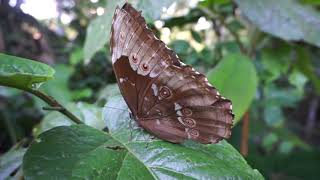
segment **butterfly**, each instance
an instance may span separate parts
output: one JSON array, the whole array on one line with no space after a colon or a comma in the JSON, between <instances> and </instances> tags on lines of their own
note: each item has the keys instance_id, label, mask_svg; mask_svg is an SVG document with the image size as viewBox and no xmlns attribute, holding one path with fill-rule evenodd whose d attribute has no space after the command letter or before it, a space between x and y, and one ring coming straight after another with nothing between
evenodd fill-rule
<instances>
[{"instance_id":1,"label":"butterfly","mask_svg":"<svg viewBox=\"0 0 320 180\"><path fill-rule=\"evenodd\" d=\"M147 26L145 20L140 13L128 3L125 3L122 8L116 8L112 22L110 41L110 49L112 57L112 62L118 85L123 96L134 118L138 125L150 133L159 138L174 143L181 143L187 140L192 140L205 144L216 143L223 139L231 137L231 130L233 123L232 105L231 101L221 96L217 90L210 85L206 77L202 74L194 70L192 67L181 62L175 52L168 48L165 43L158 39L154 34Z\"/></svg>"}]
</instances>

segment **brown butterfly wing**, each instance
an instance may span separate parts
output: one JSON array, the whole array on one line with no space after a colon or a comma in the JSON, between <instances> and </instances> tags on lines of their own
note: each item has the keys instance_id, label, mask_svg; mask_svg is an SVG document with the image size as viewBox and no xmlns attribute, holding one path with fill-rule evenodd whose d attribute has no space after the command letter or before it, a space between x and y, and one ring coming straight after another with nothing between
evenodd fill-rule
<instances>
[{"instance_id":1,"label":"brown butterfly wing","mask_svg":"<svg viewBox=\"0 0 320 180\"><path fill-rule=\"evenodd\" d=\"M130 4L126 3L121 9L117 7L113 21L110 43L113 65L119 86L123 96L139 125L151 133L162 139L172 142L177 143L181 142L187 139L192 139L204 143L215 143L222 139L230 137L233 116L231 109L231 102L225 99L218 94L217 90L210 85L204 75L197 72L180 62L176 54L171 50L161 41L156 38L151 30L147 28L145 21L139 12L134 9Z\"/></svg>"},{"instance_id":2,"label":"brown butterfly wing","mask_svg":"<svg viewBox=\"0 0 320 180\"><path fill-rule=\"evenodd\" d=\"M143 98L138 97L142 97L146 90L146 87L150 85L152 80L154 81L153 77L157 77L163 69L174 63L179 63L176 55L166 47L164 43L156 38L151 30L147 28L144 18L130 4L126 3L122 8L116 8L111 31L110 45L114 70L122 93L130 109L134 114L138 114L139 112ZM134 97L132 97L134 93Z\"/></svg>"},{"instance_id":3,"label":"brown butterfly wing","mask_svg":"<svg viewBox=\"0 0 320 180\"><path fill-rule=\"evenodd\" d=\"M215 88L209 85L206 78L202 75L198 73L188 66L184 66L178 67L173 65L163 70L163 71L154 82L151 89L145 94L143 106L145 117L142 118L140 123L145 129L161 138L174 142L181 142L186 139L192 139L204 143L214 143L224 138L230 137L233 117L231 110L231 104L230 100L225 99L219 95ZM170 125L172 129L173 127L177 130L175 131L170 130L170 132L164 128Z\"/></svg>"}]
</instances>

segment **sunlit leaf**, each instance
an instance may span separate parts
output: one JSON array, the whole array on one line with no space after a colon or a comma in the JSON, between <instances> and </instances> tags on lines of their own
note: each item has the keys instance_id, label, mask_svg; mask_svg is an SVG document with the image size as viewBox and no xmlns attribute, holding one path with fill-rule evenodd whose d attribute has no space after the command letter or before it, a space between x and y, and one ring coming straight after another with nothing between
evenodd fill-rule
<instances>
[{"instance_id":1,"label":"sunlit leaf","mask_svg":"<svg viewBox=\"0 0 320 180\"><path fill-rule=\"evenodd\" d=\"M250 59L246 57L239 54L232 54L227 56L212 70L208 74L208 79L211 84L218 89L221 94L232 101L233 105L233 111L235 115L235 122L238 122L242 116L248 109L255 95L257 87L258 79L256 71L254 66Z\"/></svg>"},{"instance_id":2,"label":"sunlit leaf","mask_svg":"<svg viewBox=\"0 0 320 180\"><path fill-rule=\"evenodd\" d=\"M22 89L33 88L38 88L40 84L49 80L53 78L55 71L49 66L45 64L27 59L8 55L0 53L0 85L13 87Z\"/></svg>"}]
</instances>

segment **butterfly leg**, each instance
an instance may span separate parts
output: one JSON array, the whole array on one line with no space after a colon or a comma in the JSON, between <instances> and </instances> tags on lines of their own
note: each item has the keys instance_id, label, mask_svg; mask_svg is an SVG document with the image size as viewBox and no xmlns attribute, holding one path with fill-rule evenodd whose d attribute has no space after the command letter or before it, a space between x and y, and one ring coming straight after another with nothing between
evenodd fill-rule
<instances>
[{"instance_id":1,"label":"butterfly leg","mask_svg":"<svg viewBox=\"0 0 320 180\"><path fill-rule=\"evenodd\" d=\"M130 137L129 141L132 141L133 137L133 131L132 120L131 116L132 118L132 114L130 113L129 123Z\"/></svg>"}]
</instances>

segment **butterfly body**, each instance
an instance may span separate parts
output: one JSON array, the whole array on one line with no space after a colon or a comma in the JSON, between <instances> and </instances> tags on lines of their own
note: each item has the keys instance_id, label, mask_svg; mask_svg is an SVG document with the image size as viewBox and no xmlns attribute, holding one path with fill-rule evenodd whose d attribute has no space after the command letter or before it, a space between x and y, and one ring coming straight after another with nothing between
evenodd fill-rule
<instances>
[{"instance_id":1,"label":"butterfly body","mask_svg":"<svg viewBox=\"0 0 320 180\"><path fill-rule=\"evenodd\" d=\"M220 96L217 90L209 84L205 76L197 72L190 66L183 64L175 53L166 46L163 42L156 38L151 30L146 25L145 21L140 12L136 11L130 4L126 3L121 9L117 8L114 15L111 33L110 45L112 56L113 68L122 94L131 111L136 122L147 131L159 138L175 143L180 143L187 139L194 140L206 144L211 143L215 143L224 138L230 137L233 117L231 105L231 101Z\"/></svg>"}]
</instances>

